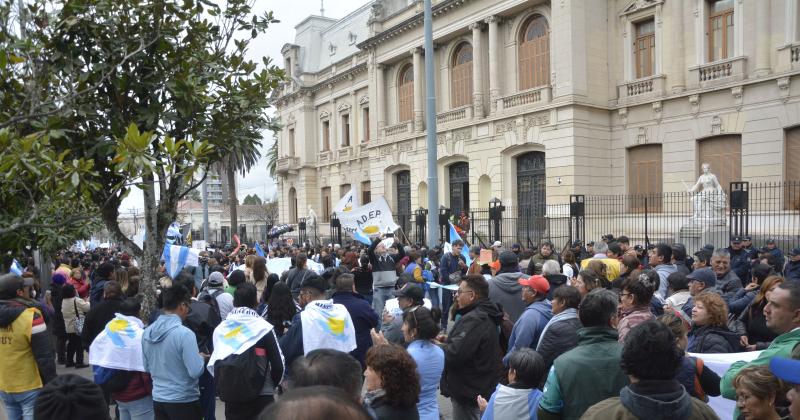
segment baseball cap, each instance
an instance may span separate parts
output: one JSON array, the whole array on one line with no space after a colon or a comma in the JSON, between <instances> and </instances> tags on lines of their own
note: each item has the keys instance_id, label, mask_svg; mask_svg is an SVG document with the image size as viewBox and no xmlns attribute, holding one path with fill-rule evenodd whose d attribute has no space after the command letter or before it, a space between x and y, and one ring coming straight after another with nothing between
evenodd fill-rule
<instances>
[{"instance_id":1,"label":"baseball cap","mask_svg":"<svg viewBox=\"0 0 800 420\"><path fill-rule=\"evenodd\" d=\"M795 247L797 248L793 248L789 253L790 256L795 256L800 255L800 247Z\"/></svg>"},{"instance_id":2,"label":"baseball cap","mask_svg":"<svg viewBox=\"0 0 800 420\"><path fill-rule=\"evenodd\" d=\"M588 243L587 241L587 246L592 246L596 243L593 241L589 241Z\"/></svg>"},{"instance_id":3,"label":"baseball cap","mask_svg":"<svg viewBox=\"0 0 800 420\"><path fill-rule=\"evenodd\" d=\"M740 243L742 240L743 239L739 236L731 236L730 241L732 243Z\"/></svg>"},{"instance_id":4,"label":"baseball cap","mask_svg":"<svg viewBox=\"0 0 800 420\"><path fill-rule=\"evenodd\" d=\"M750 241L752 240L751 236L747 235L743 235L745 236L742 236L742 241Z\"/></svg>"},{"instance_id":5,"label":"baseball cap","mask_svg":"<svg viewBox=\"0 0 800 420\"><path fill-rule=\"evenodd\" d=\"M494 248L498 247L502 247L502 243L499 241L495 241L492 245L491 247Z\"/></svg>"},{"instance_id":6,"label":"baseball cap","mask_svg":"<svg viewBox=\"0 0 800 420\"><path fill-rule=\"evenodd\" d=\"M417 301L423 301L424 296L424 292L421 287L410 283L406 283L402 288L393 291L393 295L397 297L404 297L409 298L416 302Z\"/></svg>"},{"instance_id":7,"label":"baseball cap","mask_svg":"<svg viewBox=\"0 0 800 420\"><path fill-rule=\"evenodd\" d=\"M514 253L509 251L505 251L500 254L499 259L501 266L514 265L518 264L519 262L517 255Z\"/></svg>"},{"instance_id":8,"label":"baseball cap","mask_svg":"<svg viewBox=\"0 0 800 420\"><path fill-rule=\"evenodd\" d=\"M328 287L327 282L323 278L316 274L312 274L302 281L301 285L301 289L306 288L310 288L315 289L321 292L327 291Z\"/></svg>"},{"instance_id":9,"label":"baseball cap","mask_svg":"<svg viewBox=\"0 0 800 420\"><path fill-rule=\"evenodd\" d=\"M572 242L572 247L578 247L582 245L582 241L580 240L576 240Z\"/></svg>"},{"instance_id":10,"label":"baseball cap","mask_svg":"<svg viewBox=\"0 0 800 420\"><path fill-rule=\"evenodd\" d=\"M766 244L775 244L775 240L771 238L770 238L766 240Z\"/></svg>"},{"instance_id":11,"label":"baseball cap","mask_svg":"<svg viewBox=\"0 0 800 420\"><path fill-rule=\"evenodd\" d=\"M224 282L224 277L222 273L216 271L209 274L208 281L208 285L211 287L218 287L223 286Z\"/></svg>"},{"instance_id":12,"label":"baseball cap","mask_svg":"<svg viewBox=\"0 0 800 420\"><path fill-rule=\"evenodd\" d=\"M800 384L800 360L780 357L773 357L770 362L769 366L771 371L776 377L792 384Z\"/></svg>"},{"instance_id":13,"label":"baseball cap","mask_svg":"<svg viewBox=\"0 0 800 420\"><path fill-rule=\"evenodd\" d=\"M706 288L710 288L715 287L716 283L716 275L710 267L705 267L696 270L686 276L690 283L694 281L704 282Z\"/></svg>"},{"instance_id":14,"label":"baseball cap","mask_svg":"<svg viewBox=\"0 0 800 420\"><path fill-rule=\"evenodd\" d=\"M515 243L512 245L512 249L520 249L521 247L521 245L517 243Z\"/></svg>"},{"instance_id":15,"label":"baseball cap","mask_svg":"<svg viewBox=\"0 0 800 420\"><path fill-rule=\"evenodd\" d=\"M538 294L542 295L547 294L550 288L549 282L543 276L539 275L533 275L527 278L523 277L519 278L518 281L520 285L530 287L535 290Z\"/></svg>"}]
</instances>

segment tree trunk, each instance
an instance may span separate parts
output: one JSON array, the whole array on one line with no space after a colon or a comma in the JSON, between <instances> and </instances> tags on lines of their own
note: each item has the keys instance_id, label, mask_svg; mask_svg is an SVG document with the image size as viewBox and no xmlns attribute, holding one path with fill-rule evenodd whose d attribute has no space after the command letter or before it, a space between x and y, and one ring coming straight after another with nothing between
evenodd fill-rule
<instances>
[{"instance_id":1,"label":"tree trunk","mask_svg":"<svg viewBox=\"0 0 800 420\"><path fill-rule=\"evenodd\" d=\"M229 195L228 200L229 204L230 220L231 232L230 236L231 244L234 244L233 235L238 233L238 222L237 207L238 203L235 179L236 173L233 167L227 164L225 169L228 183L228 189Z\"/></svg>"}]
</instances>

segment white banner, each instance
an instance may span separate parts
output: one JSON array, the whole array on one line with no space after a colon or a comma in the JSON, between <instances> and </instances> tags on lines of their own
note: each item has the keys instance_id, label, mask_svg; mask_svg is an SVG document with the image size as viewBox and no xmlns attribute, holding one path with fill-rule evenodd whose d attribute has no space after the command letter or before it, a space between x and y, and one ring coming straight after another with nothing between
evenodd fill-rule
<instances>
[{"instance_id":1,"label":"white banner","mask_svg":"<svg viewBox=\"0 0 800 420\"><path fill-rule=\"evenodd\" d=\"M367 235L375 235L381 233L393 232L398 229L398 225L394 223L391 211L386 200L382 197L377 197L374 201L348 212L338 212L336 213L341 223L342 228L351 235L359 229Z\"/></svg>"},{"instance_id":2,"label":"white banner","mask_svg":"<svg viewBox=\"0 0 800 420\"><path fill-rule=\"evenodd\" d=\"M733 363L740 361L749 362L757 358L761 354L761 350L752 352L710 354L696 353L689 353L690 356L696 357L702 359L705 366L709 368L722 378ZM733 418L733 414L736 406L736 401L727 399L721 396L716 397L709 397L708 405L713 409L720 418L725 419Z\"/></svg>"},{"instance_id":3,"label":"white banner","mask_svg":"<svg viewBox=\"0 0 800 420\"><path fill-rule=\"evenodd\" d=\"M344 212L349 212L354 210L360 206L360 199L357 187L353 186L350 191L343 196L336 204L333 208L333 212L339 213Z\"/></svg>"}]
</instances>

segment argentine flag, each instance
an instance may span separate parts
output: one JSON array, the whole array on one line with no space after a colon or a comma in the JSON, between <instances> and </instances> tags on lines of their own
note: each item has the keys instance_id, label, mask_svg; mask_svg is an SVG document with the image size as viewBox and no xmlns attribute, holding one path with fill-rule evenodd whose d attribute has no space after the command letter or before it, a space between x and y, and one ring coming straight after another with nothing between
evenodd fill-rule
<instances>
[{"instance_id":1,"label":"argentine flag","mask_svg":"<svg viewBox=\"0 0 800 420\"><path fill-rule=\"evenodd\" d=\"M372 242L368 236L361 229L357 228L353 233L353 235L354 239L366 245L371 245Z\"/></svg>"},{"instance_id":2,"label":"argentine flag","mask_svg":"<svg viewBox=\"0 0 800 420\"><path fill-rule=\"evenodd\" d=\"M18 276L22 276L23 272L23 270L19 263L16 259L14 259L10 268L10 271Z\"/></svg>"},{"instance_id":3,"label":"argentine flag","mask_svg":"<svg viewBox=\"0 0 800 420\"><path fill-rule=\"evenodd\" d=\"M460 240L461 236L457 232L452 222L449 222L450 235L450 243L444 243L443 249L445 253L452 253L452 243L456 240ZM462 256L465 258L467 266L471 266L472 260L469 256L469 246L465 242L461 252Z\"/></svg>"},{"instance_id":4,"label":"argentine flag","mask_svg":"<svg viewBox=\"0 0 800 420\"><path fill-rule=\"evenodd\" d=\"M199 255L199 250L189 248L184 246L165 244L162 258L165 262L165 268L169 276L174 279L181 270L186 266L198 267Z\"/></svg>"}]
</instances>

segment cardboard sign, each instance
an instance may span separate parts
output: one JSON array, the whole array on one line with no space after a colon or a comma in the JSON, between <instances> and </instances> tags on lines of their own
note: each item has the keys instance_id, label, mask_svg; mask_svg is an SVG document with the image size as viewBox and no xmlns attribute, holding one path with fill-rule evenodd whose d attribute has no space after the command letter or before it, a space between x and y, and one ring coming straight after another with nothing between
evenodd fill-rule
<instances>
[{"instance_id":1,"label":"cardboard sign","mask_svg":"<svg viewBox=\"0 0 800 420\"><path fill-rule=\"evenodd\" d=\"M486 265L491 263L493 259L493 254L492 250L488 249L483 249L480 251L479 264L482 265Z\"/></svg>"}]
</instances>

